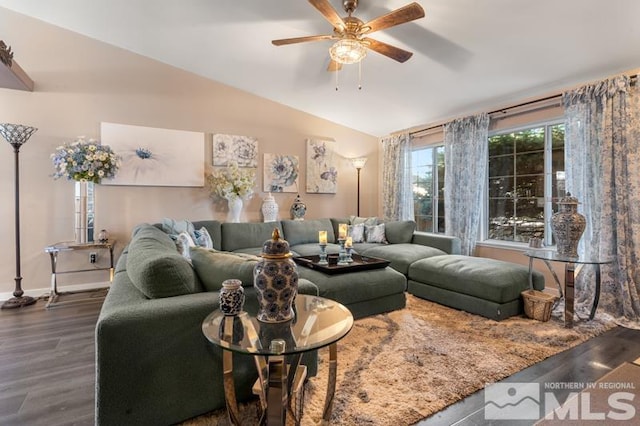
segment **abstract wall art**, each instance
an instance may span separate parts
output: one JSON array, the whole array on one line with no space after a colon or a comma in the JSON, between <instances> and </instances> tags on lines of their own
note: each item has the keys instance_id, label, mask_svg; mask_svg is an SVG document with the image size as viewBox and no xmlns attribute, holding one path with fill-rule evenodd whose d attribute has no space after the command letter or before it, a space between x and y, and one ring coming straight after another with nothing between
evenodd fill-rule
<instances>
[{"instance_id":1,"label":"abstract wall art","mask_svg":"<svg viewBox=\"0 0 640 426\"><path fill-rule=\"evenodd\" d=\"M335 149L335 141L307 139L307 166L306 189L306 193L337 193L337 169Z\"/></svg>"},{"instance_id":2,"label":"abstract wall art","mask_svg":"<svg viewBox=\"0 0 640 426\"><path fill-rule=\"evenodd\" d=\"M290 155L269 154L264 153L264 183L263 188L264 192L298 192L299 162L298 156Z\"/></svg>"},{"instance_id":3,"label":"abstract wall art","mask_svg":"<svg viewBox=\"0 0 640 426\"><path fill-rule=\"evenodd\" d=\"M220 134L213 134L213 166L226 166L231 162L237 163L239 167L245 167L256 168L258 161L258 142L256 138L247 136Z\"/></svg>"},{"instance_id":4,"label":"abstract wall art","mask_svg":"<svg viewBox=\"0 0 640 426\"><path fill-rule=\"evenodd\" d=\"M162 186L197 187L204 187L204 164L205 160L204 147L204 133L129 125L102 122L101 127L101 142L111 147L117 155L121 156L121 165L118 173L115 178L101 181L105 185Z\"/></svg>"}]
</instances>

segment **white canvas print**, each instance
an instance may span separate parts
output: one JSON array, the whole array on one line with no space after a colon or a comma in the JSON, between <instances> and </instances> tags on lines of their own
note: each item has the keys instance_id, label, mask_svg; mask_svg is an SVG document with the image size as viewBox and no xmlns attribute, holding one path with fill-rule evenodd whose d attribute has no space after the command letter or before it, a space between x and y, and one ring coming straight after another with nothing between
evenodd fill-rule
<instances>
[{"instance_id":1,"label":"white canvas print","mask_svg":"<svg viewBox=\"0 0 640 426\"><path fill-rule=\"evenodd\" d=\"M204 133L109 123L103 122L101 126L101 142L111 147L118 155L122 157L120 170L114 179L104 180L102 184L109 185L158 186L204 187Z\"/></svg>"},{"instance_id":2,"label":"white canvas print","mask_svg":"<svg viewBox=\"0 0 640 426\"><path fill-rule=\"evenodd\" d=\"M290 155L264 154L264 192L297 192L298 190L299 163L298 156Z\"/></svg>"},{"instance_id":3,"label":"white canvas print","mask_svg":"<svg viewBox=\"0 0 640 426\"><path fill-rule=\"evenodd\" d=\"M236 162L239 167L243 167L256 168L258 161L258 142L256 138L247 136L219 134L213 135L213 166L226 166L231 162Z\"/></svg>"},{"instance_id":4,"label":"white canvas print","mask_svg":"<svg viewBox=\"0 0 640 426\"><path fill-rule=\"evenodd\" d=\"M307 139L307 170L306 189L307 193L337 193L337 166L335 162L335 141L317 140Z\"/></svg>"}]
</instances>

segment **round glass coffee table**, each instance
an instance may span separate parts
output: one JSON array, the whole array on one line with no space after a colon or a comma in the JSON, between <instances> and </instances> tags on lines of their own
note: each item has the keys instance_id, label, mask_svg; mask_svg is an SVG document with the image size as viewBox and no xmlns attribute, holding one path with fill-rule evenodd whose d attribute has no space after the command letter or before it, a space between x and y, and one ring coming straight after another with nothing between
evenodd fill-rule
<instances>
[{"instance_id":1,"label":"round glass coffee table","mask_svg":"<svg viewBox=\"0 0 640 426\"><path fill-rule=\"evenodd\" d=\"M257 306L248 306L249 312L244 311L236 316L226 316L218 309L206 317L202 325L203 334L213 344L223 349L223 382L228 415L232 424L240 426L233 374L233 352L254 356L258 373L258 379L252 391L259 396L262 410L261 424L285 424L287 413L291 414L295 423L299 425L303 412L304 382L306 378L306 366L299 364L303 353L329 346L329 364L327 388L323 416L323 420L328 424L331 414L336 383L337 363L337 342L349 333L353 325L353 316L346 307L337 302L320 297L298 294L295 301L295 319L282 323L263 323L255 318Z\"/></svg>"},{"instance_id":2,"label":"round glass coffee table","mask_svg":"<svg viewBox=\"0 0 640 426\"><path fill-rule=\"evenodd\" d=\"M577 257L572 257L558 254L555 250L545 249L537 249L524 252L525 256L529 257L529 284L532 289L532 276L533 260L538 259L542 260L551 272L558 288L561 298L564 297L565 301L564 310L564 317L565 327L569 328L573 326L574 315L575 281L577 265L593 265L595 268L595 291L593 303L589 317L589 321L593 319L595 315L599 301L600 294L601 280L600 265L605 264L613 263L615 258L607 256L602 257L597 255L587 256L581 255ZM565 264L565 287L564 294L559 280L552 267L549 262L561 262Z\"/></svg>"}]
</instances>

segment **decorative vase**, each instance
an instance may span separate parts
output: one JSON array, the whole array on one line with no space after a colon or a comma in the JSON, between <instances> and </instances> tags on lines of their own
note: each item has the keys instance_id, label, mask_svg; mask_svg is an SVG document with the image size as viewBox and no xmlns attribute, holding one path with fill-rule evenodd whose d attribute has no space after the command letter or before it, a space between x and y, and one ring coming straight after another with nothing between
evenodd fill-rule
<instances>
[{"instance_id":1,"label":"decorative vase","mask_svg":"<svg viewBox=\"0 0 640 426\"><path fill-rule=\"evenodd\" d=\"M109 234L107 230L106 229L102 229L98 234L98 241L101 243L107 243L109 239Z\"/></svg>"},{"instance_id":2,"label":"decorative vase","mask_svg":"<svg viewBox=\"0 0 640 426\"><path fill-rule=\"evenodd\" d=\"M261 209L263 216L263 222L270 222L277 221L278 217L279 207L270 191L267 196L264 197Z\"/></svg>"},{"instance_id":3,"label":"decorative vase","mask_svg":"<svg viewBox=\"0 0 640 426\"><path fill-rule=\"evenodd\" d=\"M292 255L287 241L280 238L279 229L275 228L272 235L272 239L265 241L260 259L254 268L253 275L259 305L259 309L256 317L259 321L269 323L279 323L293 319L294 315L292 304L297 294L299 277L296 263L291 259Z\"/></svg>"},{"instance_id":4,"label":"decorative vase","mask_svg":"<svg viewBox=\"0 0 640 426\"><path fill-rule=\"evenodd\" d=\"M306 204L302 200L299 194L298 194L295 199L290 209L291 216L295 220L303 220L306 213Z\"/></svg>"},{"instance_id":5,"label":"decorative vase","mask_svg":"<svg viewBox=\"0 0 640 426\"><path fill-rule=\"evenodd\" d=\"M240 222L240 217L242 212L243 204L243 200L239 197L234 197L229 199L228 200L228 213L227 222L238 223Z\"/></svg>"},{"instance_id":6,"label":"decorative vase","mask_svg":"<svg viewBox=\"0 0 640 426\"><path fill-rule=\"evenodd\" d=\"M219 293L219 303L221 312L225 315L236 315L242 311L245 299L244 291L241 280L235 279L228 279L222 282L222 287Z\"/></svg>"},{"instance_id":7,"label":"decorative vase","mask_svg":"<svg viewBox=\"0 0 640 426\"><path fill-rule=\"evenodd\" d=\"M579 241L586 227L586 221L585 217L577 212L578 199L569 193L558 201L559 211L552 216L551 221L552 228L557 244L557 253L564 256L577 257L579 252L577 250Z\"/></svg>"},{"instance_id":8,"label":"decorative vase","mask_svg":"<svg viewBox=\"0 0 640 426\"><path fill-rule=\"evenodd\" d=\"M93 242L94 230L94 183L87 181L75 181L75 203L74 218L75 242L81 244Z\"/></svg>"}]
</instances>

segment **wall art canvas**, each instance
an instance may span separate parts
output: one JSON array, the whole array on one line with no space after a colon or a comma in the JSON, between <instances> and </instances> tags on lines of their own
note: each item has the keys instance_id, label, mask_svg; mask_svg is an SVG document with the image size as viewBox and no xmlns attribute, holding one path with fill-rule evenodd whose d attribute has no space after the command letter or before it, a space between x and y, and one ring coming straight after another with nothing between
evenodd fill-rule
<instances>
[{"instance_id":1,"label":"wall art canvas","mask_svg":"<svg viewBox=\"0 0 640 426\"><path fill-rule=\"evenodd\" d=\"M108 145L122 158L120 170L114 179L102 181L102 184L111 185L203 187L204 186L205 144L205 135L201 132L175 130L109 123L103 122L101 126L101 143Z\"/></svg>"},{"instance_id":2,"label":"wall art canvas","mask_svg":"<svg viewBox=\"0 0 640 426\"><path fill-rule=\"evenodd\" d=\"M213 134L213 166L226 166L231 162L236 162L239 167L245 167L256 168L258 163L258 142L256 138L247 136L220 134Z\"/></svg>"},{"instance_id":3,"label":"wall art canvas","mask_svg":"<svg viewBox=\"0 0 640 426\"><path fill-rule=\"evenodd\" d=\"M307 166L306 189L306 193L337 193L337 169L335 149L335 141L307 139Z\"/></svg>"},{"instance_id":4,"label":"wall art canvas","mask_svg":"<svg viewBox=\"0 0 640 426\"><path fill-rule=\"evenodd\" d=\"M264 192L298 192L299 162L298 156L290 155L269 154L264 153L264 183L263 187Z\"/></svg>"}]
</instances>

